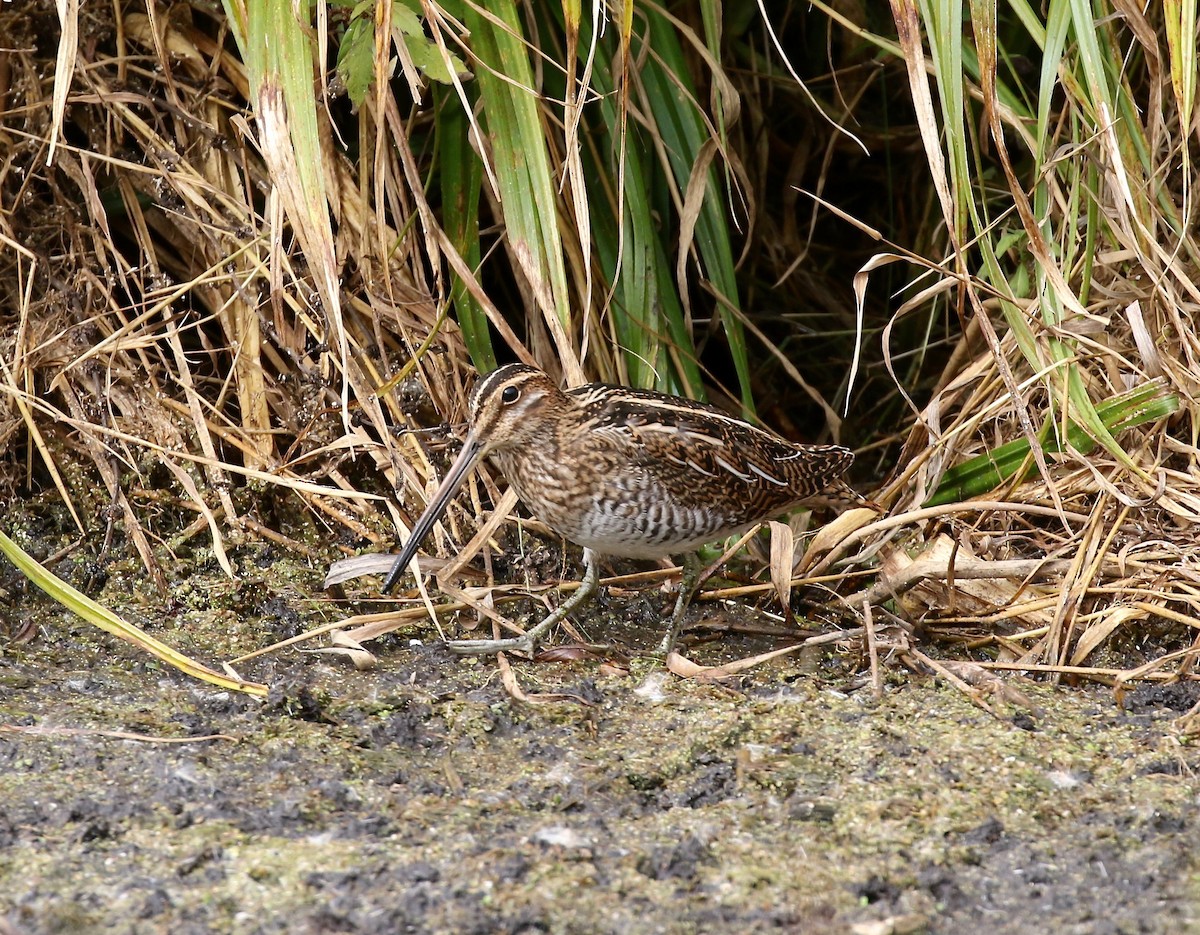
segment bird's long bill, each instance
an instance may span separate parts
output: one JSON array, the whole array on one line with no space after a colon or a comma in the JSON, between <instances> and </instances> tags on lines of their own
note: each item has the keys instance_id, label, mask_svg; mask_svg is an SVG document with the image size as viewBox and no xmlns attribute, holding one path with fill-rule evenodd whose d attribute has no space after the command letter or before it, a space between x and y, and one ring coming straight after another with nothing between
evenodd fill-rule
<instances>
[{"instance_id":1,"label":"bird's long bill","mask_svg":"<svg viewBox=\"0 0 1200 935\"><path fill-rule=\"evenodd\" d=\"M417 551L422 542L445 511L450 501L468 473L480 456L481 445L471 432L467 438L460 454L431 498L425 511L416 522L408 539L383 582L382 591L386 595L393 590Z\"/></svg>"}]
</instances>

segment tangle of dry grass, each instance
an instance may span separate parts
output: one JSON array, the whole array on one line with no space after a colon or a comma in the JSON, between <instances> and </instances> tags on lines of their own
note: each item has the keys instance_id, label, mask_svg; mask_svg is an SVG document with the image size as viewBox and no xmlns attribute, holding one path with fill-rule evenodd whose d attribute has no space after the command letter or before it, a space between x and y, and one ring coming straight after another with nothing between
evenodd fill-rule
<instances>
[{"instance_id":1,"label":"tangle of dry grass","mask_svg":"<svg viewBox=\"0 0 1200 935\"><path fill-rule=\"evenodd\" d=\"M50 2L0 10L0 213L0 486L6 505L47 491L81 538L104 531L100 555L125 548L137 555L158 588L166 591L180 552L197 539L227 574L237 574L230 547L258 537L313 559L385 548L421 506L410 494L436 475L438 433L393 430L461 421L471 372L465 338L448 312L442 260L450 250L424 190L422 157L412 143L436 118L381 94L367 102L357 161L327 127L321 140L342 290L337 318L324 314L316 274L295 245L247 108L250 80L220 20L198 9L122 15L84 5L68 58L53 75L57 13ZM1198 256L1191 216L1196 170L1185 154L1189 125L1170 109L1166 73L1147 69L1135 90L1147 99L1145 167L1130 163L1128 142L1097 117L1086 134L1073 102L1063 103L1047 165L1079 164L1078 172L1024 180L1006 172L986 231L974 230L933 191L890 181L910 218L887 229L896 253L841 262L813 236L819 211L797 188L837 199L843 137L820 148L772 133L772 105L797 112L795 89L774 74L731 72L744 102L728 145L747 199L746 304L772 309L746 317L747 331L767 348L761 386L805 355L822 383L805 405L820 415L846 379L851 322L847 266L878 276L897 258L918 259L927 271L888 319L876 297L865 318L884 338L882 357L869 358L853 430L887 476L875 495L891 515L834 526L809 547L760 556L773 581L736 590L822 598L852 618L846 634L878 663L889 651L921 668L917 640L960 662L1120 684L1133 679L1191 679L1198 645L1196 388L1200 383ZM1088 453L1043 449L1047 429L1086 419L1086 407L1158 378L1180 402L1170 421L1131 430ZM949 467L1024 436L1038 479L988 492L972 503L922 509ZM497 531L500 490L485 473L446 519L430 553L471 541L463 561ZM903 140L913 175L930 171L919 143L939 140L943 117L915 95L913 123L860 133L871 148ZM1037 148L1028 128L985 81L965 83L996 144ZM850 64L835 76L844 116L872 99L880 71L863 52L841 50ZM1086 250L1060 271L1027 230L1029 219L1060 231L1088 223ZM907 57L913 87L933 67L921 45L874 37L897 78ZM1025 233L1035 247L996 252L1010 276L999 282L984 260L989 235L1001 229ZM547 349L545 330L491 310L498 338ZM1132 21L1116 38L1158 62L1162 23ZM772 423L789 428L797 406L764 392L762 410ZM494 619L493 588L454 590L456 599ZM586 249L571 272L582 294L593 292ZM1024 185L1048 184L1042 217L1034 217ZM595 352L602 370L620 372L615 348ZM866 175L853 187L879 192L888 180ZM873 235L885 219L869 216L858 227ZM532 289L514 272L512 295ZM614 327L597 320L593 340ZM797 559L791 582L781 560Z\"/></svg>"}]
</instances>

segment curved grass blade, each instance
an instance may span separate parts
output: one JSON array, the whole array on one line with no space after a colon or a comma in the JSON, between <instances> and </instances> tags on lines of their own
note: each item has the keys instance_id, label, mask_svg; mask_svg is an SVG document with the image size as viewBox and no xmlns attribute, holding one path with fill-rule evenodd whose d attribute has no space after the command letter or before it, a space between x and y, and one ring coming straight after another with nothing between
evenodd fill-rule
<instances>
[{"instance_id":1,"label":"curved grass blade","mask_svg":"<svg viewBox=\"0 0 1200 935\"><path fill-rule=\"evenodd\" d=\"M639 133L631 132L623 140L603 129L619 127L620 118L615 90L619 84L612 70L617 66L606 45L598 46L592 86L601 94L597 107L602 117L595 129L599 145L584 155L592 210L595 249L609 283L615 285L611 309L613 325L619 345L625 350L628 383L633 385L702 398L703 390L696 349L678 297L673 271L665 248L652 192L661 179L655 178L656 165L648 157ZM618 193L610 183L614 175L623 179Z\"/></svg>"},{"instance_id":2,"label":"curved grass blade","mask_svg":"<svg viewBox=\"0 0 1200 935\"><path fill-rule=\"evenodd\" d=\"M24 551L10 538L0 531L0 550L36 585L54 600L86 621L135 645L184 673L227 690L239 691L261 697L267 696L268 687L260 683L232 678L191 659L123 620L110 610L102 606L50 572Z\"/></svg>"}]
</instances>

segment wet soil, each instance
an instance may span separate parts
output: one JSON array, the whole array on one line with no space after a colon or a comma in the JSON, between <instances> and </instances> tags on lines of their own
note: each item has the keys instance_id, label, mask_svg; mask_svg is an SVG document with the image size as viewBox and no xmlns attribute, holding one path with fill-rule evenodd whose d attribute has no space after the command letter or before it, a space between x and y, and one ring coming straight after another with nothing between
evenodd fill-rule
<instances>
[{"instance_id":1,"label":"wet soil","mask_svg":"<svg viewBox=\"0 0 1200 935\"><path fill-rule=\"evenodd\" d=\"M380 640L378 669L356 673L342 658L285 651L241 670L274 686L267 701L221 692L149 662L135 650L67 615L36 592L5 611L38 627L33 642L0 644L0 932L236 933L961 932L1147 933L1192 931L1200 914L1196 843L1199 752L1173 730L1174 719L1197 699L1182 687L1139 689L1120 708L1109 691L1019 683L1030 705L990 700L999 716L988 715L956 689L892 666L880 701L855 686L859 658L836 654L778 660L725 685L680 680L646 657L621 674L591 663L513 664L525 692L564 691L588 703L528 704L507 694L494 661L455 659L431 638ZM275 621L193 609L159 621L155 634L210 662L276 639L271 627L322 622L299 596L274 596ZM220 738L165 744L155 739L209 736Z\"/></svg>"}]
</instances>

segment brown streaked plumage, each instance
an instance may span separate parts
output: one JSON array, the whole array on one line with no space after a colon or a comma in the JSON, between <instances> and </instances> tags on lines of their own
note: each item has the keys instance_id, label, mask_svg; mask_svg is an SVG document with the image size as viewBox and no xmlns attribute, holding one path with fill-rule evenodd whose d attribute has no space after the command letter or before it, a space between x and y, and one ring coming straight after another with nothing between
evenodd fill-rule
<instances>
[{"instance_id":1,"label":"brown streaked plumage","mask_svg":"<svg viewBox=\"0 0 1200 935\"><path fill-rule=\"evenodd\" d=\"M669 395L603 384L589 384L563 392L543 370L512 363L479 380L469 399L469 429L462 452L427 505L382 586L388 594L478 458L487 457L498 467L532 514L565 538L584 547L587 570L580 590L543 621L518 639L454 641L450 648L465 653L518 649L531 651L538 637L588 599L597 587L600 555L649 559L682 553L689 556L669 632L661 648L670 650L699 573L691 551L706 543L737 534L801 504L848 504L862 499L841 479L854 457L846 448L795 444L708 405Z\"/></svg>"}]
</instances>

